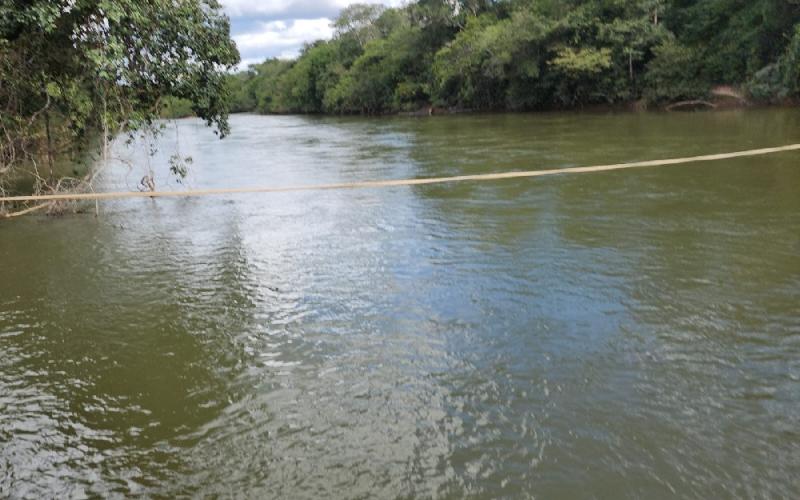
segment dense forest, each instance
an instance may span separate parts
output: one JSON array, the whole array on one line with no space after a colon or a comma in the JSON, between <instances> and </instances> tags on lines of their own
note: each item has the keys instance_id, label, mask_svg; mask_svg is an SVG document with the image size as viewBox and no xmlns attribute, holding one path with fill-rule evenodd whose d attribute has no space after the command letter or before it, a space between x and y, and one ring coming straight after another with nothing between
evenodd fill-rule
<instances>
[{"instance_id":1,"label":"dense forest","mask_svg":"<svg viewBox=\"0 0 800 500\"><path fill-rule=\"evenodd\" d=\"M295 61L270 59L230 78L233 110L269 113L354 113L373 114L424 109L525 110L568 108L587 105L637 102L657 105L684 100L706 98L714 86L726 85L755 101L772 102L791 100L800 94L800 0L420 0L399 9L371 5L353 5L343 10L333 23L334 39L308 44Z\"/></svg>"}]
</instances>

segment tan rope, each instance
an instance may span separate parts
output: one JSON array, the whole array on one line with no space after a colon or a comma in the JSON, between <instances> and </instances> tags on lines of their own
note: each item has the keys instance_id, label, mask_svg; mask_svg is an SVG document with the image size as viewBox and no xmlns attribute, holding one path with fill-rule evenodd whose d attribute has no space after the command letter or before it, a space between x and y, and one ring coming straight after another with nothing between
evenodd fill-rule
<instances>
[{"instance_id":1,"label":"tan rope","mask_svg":"<svg viewBox=\"0 0 800 500\"><path fill-rule=\"evenodd\" d=\"M635 168L662 166L757 156L789 151L800 150L800 143L786 146L690 157L582 167L469 175L415 179L381 180L279 187L226 188L185 191L121 192L58 194L0 197L0 202L44 201L61 200L100 200L134 198L178 197L255 193L269 193L322 190L369 188L422 185L468 181L481 181L569 174L599 172Z\"/></svg>"}]
</instances>

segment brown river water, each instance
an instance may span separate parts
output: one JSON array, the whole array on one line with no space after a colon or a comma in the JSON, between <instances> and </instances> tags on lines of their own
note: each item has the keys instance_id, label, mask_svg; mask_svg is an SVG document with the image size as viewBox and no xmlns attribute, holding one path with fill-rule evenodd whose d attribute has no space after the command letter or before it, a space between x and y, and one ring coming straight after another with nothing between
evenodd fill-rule
<instances>
[{"instance_id":1,"label":"brown river water","mask_svg":"<svg viewBox=\"0 0 800 500\"><path fill-rule=\"evenodd\" d=\"M706 163L531 179L378 189L101 202L98 215L30 216L0 223L0 497L499 498L797 498L800 493L800 152ZM233 115L233 134L221 142L195 119L169 124L154 158L117 143L115 155L152 165L160 189L215 188L429 177L602 164L727 152L800 142L800 111L788 109L676 114L518 114L376 119ZM98 189L134 189L142 174L118 160L104 171ZM195 160L182 187L169 177L165 160L176 145Z\"/></svg>"}]
</instances>

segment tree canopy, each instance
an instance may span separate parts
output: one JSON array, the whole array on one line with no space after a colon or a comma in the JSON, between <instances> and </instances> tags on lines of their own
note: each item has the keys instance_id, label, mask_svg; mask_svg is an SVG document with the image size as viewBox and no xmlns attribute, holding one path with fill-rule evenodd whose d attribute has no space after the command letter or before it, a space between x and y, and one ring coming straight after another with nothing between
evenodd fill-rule
<instances>
[{"instance_id":1,"label":"tree canopy","mask_svg":"<svg viewBox=\"0 0 800 500\"><path fill-rule=\"evenodd\" d=\"M378 113L417 109L424 105L476 109L549 109L644 100L655 103L706 97L713 85L735 85L756 99L775 100L798 96L800 67L800 0L419 0L402 8L387 9L366 5L350 5L333 23L335 34L332 40L310 43L294 61L268 60L231 79L235 109L248 111L322 113Z\"/></svg>"},{"instance_id":2,"label":"tree canopy","mask_svg":"<svg viewBox=\"0 0 800 500\"><path fill-rule=\"evenodd\" d=\"M239 62L238 52L229 35L229 21L216 0L4 0L0 5L0 179L19 165L52 165L54 157L72 154L94 134L136 130L152 125L160 114L164 99L170 97L186 99L195 113L224 136L228 132L227 111L227 73Z\"/></svg>"}]
</instances>

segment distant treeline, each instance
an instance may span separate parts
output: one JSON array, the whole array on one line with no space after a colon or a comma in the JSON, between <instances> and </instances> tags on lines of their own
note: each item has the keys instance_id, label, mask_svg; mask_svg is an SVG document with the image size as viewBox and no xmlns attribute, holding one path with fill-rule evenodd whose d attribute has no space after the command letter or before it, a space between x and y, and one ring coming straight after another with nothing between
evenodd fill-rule
<instances>
[{"instance_id":1,"label":"distant treeline","mask_svg":"<svg viewBox=\"0 0 800 500\"><path fill-rule=\"evenodd\" d=\"M253 111L265 113L356 113L371 114L417 110L426 106L454 109L497 110L536 110L639 101L655 104L705 98L714 85L731 85L758 101L783 101L800 95L800 0L420 0L399 9L371 5L354 5L344 9L333 23L334 39L308 44L295 61L271 59L230 77L232 111Z\"/></svg>"}]
</instances>

